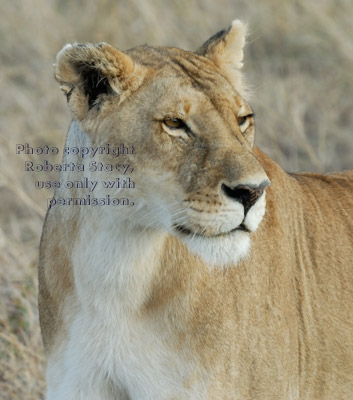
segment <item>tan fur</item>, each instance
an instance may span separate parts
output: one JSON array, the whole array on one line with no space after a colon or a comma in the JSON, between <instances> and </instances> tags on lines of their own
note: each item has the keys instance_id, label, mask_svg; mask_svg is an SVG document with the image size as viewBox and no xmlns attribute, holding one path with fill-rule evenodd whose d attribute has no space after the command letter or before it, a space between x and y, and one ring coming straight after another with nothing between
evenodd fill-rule
<instances>
[{"instance_id":1,"label":"tan fur","mask_svg":"<svg viewBox=\"0 0 353 400\"><path fill-rule=\"evenodd\" d=\"M122 190L118 196L132 198L138 206L140 198L147 199L149 217L157 218L165 209L156 200L169 204L181 199L191 231L211 240L230 236L217 224L222 215L228 215L231 204L222 193L221 183L232 186L270 180L271 184L266 190L266 212L261 224L250 233L251 247L247 257L242 257L236 265L209 266L202 258L190 251L178 232L171 233L142 219L135 220L134 208L109 211L109 221L103 218L106 208L100 214L81 206L66 206L49 210L43 231L39 272L39 304L42 333L51 371L48 376L51 399L58 399L60 383L65 382L64 355L73 319L86 313L81 294L84 265L77 265L79 244L84 240L88 248L98 241L98 235L126 227L126 235L142 235L146 232L156 244L153 252L133 264L139 274L129 270L126 280L112 292L106 291L105 304L115 303L110 294L116 292L117 315L126 309L129 326L144 327L140 339L147 351L157 343L158 353L167 349L173 381L181 384L163 386L162 376L154 376L138 390L143 374L155 366L148 360L129 378L129 371L115 377L108 368L105 372L110 379L105 399L189 399L290 400L350 400L353 392L353 171L327 175L309 174L287 174L280 167L253 145L255 127L251 117L246 131L242 133L238 122L241 116L251 114L252 110L238 92L245 93L240 73L245 27L237 20L230 28L215 36L195 53L172 48L139 47L123 53L106 44L65 47L57 58L56 77L66 93L73 116L94 146L126 144L136 146L136 154L124 156L124 161L133 164L137 192ZM162 121L179 117L192 128L193 136L171 129ZM106 82L98 94L88 87L84 77L93 73ZM93 300L89 308L93 324L101 304ZM132 330L131 337L124 338L127 347L139 343ZM192 369L174 369L176 365L193 365ZM98 282L91 290L92 298L99 288ZM109 156L102 155L102 162L113 162ZM102 346L103 360L110 358L111 347L106 357ZM127 252L138 252L139 248L127 248ZM57 192L56 195L67 196L73 193ZM166 391L153 392L158 385ZM115 312L109 311L109 316L114 320ZM112 174L102 173L101 180ZM108 328L102 328L101 339Z\"/></svg>"}]
</instances>

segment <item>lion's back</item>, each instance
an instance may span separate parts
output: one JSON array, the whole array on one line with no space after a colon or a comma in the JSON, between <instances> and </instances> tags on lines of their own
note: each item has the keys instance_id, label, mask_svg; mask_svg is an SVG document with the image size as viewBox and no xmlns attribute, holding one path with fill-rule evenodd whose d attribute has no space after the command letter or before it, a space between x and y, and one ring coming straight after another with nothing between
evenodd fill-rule
<instances>
[{"instance_id":1,"label":"lion's back","mask_svg":"<svg viewBox=\"0 0 353 400\"><path fill-rule=\"evenodd\" d=\"M297 210L297 220L293 227L295 231L295 269L294 273L297 293L297 305L302 327L299 331L300 360L302 367L306 372L302 377L302 390L307 393L310 386L312 398L319 398L324 394L330 393L333 399L339 394L353 393L352 373L353 369L353 241L353 171L346 172L327 174L323 175L308 173L292 175L299 185L298 194L301 206ZM338 383L345 382L343 386Z\"/></svg>"}]
</instances>

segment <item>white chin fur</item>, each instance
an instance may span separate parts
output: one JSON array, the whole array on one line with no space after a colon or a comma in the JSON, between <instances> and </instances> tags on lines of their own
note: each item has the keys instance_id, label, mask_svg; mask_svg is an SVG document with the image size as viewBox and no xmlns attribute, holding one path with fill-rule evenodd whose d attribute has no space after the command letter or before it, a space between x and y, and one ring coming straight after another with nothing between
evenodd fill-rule
<instances>
[{"instance_id":1,"label":"white chin fur","mask_svg":"<svg viewBox=\"0 0 353 400\"><path fill-rule=\"evenodd\" d=\"M216 237L184 236L181 239L188 247L191 251L200 257L204 262L212 267L226 267L230 265L236 265L239 261L247 256L250 249L251 241L248 233L240 230L227 235ZM258 227L262 220L265 213L266 205L265 192L249 211L243 224L253 233Z\"/></svg>"},{"instance_id":2,"label":"white chin fur","mask_svg":"<svg viewBox=\"0 0 353 400\"><path fill-rule=\"evenodd\" d=\"M197 255L207 264L212 267L226 267L230 265L235 265L243 258L247 256L250 248L250 239L249 234L243 231L237 231L225 236L213 237L187 236L183 237L182 241L188 246L189 250Z\"/></svg>"}]
</instances>

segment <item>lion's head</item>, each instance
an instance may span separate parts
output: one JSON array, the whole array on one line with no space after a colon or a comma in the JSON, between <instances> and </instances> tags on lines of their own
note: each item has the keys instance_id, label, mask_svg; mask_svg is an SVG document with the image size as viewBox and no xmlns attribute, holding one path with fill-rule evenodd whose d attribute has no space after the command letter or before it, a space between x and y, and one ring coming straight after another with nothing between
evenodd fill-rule
<instances>
[{"instance_id":1,"label":"lion's head","mask_svg":"<svg viewBox=\"0 0 353 400\"><path fill-rule=\"evenodd\" d=\"M195 53L174 48L141 46L123 53L107 44L68 44L57 56L56 77L67 96L73 115L90 144L96 146L122 144L135 145L135 155L126 155L124 160L134 165L135 170L132 176L136 186L125 195L135 201L135 207L114 211L120 219L128 220L131 228L164 230L178 237L194 252L211 264L235 263L247 254L250 246L251 233L256 230L265 213L265 190L269 183L267 176L253 153L254 137L254 113L244 98L244 87L241 73L245 32L245 26L236 19L228 29L213 36ZM103 153L97 161L113 162ZM101 178L110 176L102 172Z\"/></svg>"}]
</instances>

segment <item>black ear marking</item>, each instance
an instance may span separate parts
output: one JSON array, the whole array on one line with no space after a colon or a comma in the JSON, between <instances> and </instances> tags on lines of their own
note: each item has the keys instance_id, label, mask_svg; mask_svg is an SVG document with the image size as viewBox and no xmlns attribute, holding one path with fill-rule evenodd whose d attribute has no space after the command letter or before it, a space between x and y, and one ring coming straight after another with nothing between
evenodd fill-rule
<instances>
[{"instance_id":1,"label":"black ear marking","mask_svg":"<svg viewBox=\"0 0 353 400\"><path fill-rule=\"evenodd\" d=\"M226 36L229 33L230 29L229 27L228 29L224 29L220 31L215 34L204 43L195 53L200 55L204 55L206 53L210 46L214 45L217 43L221 42Z\"/></svg>"},{"instance_id":2,"label":"black ear marking","mask_svg":"<svg viewBox=\"0 0 353 400\"><path fill-rule=\"evenodd\" d=\"M69 104L70 99L74 89L74 87L72 87L66 94L67 101Z\"/></svg>"},{"instance_id":3,"label":"black ear marking","mask_svg":"<svg viewBox=\"0 0 353 400\"><path fill-rule=\"evenodd\" d=\"M76 65L76 68L82 77L83 86L85 93L88 97L88 105L90 109L95 105L98 97L102 94L113 94L113 91L106 76L104 76L95 66L84 63L80 63L79 65Z\"/></svg>"}]
</instances>

